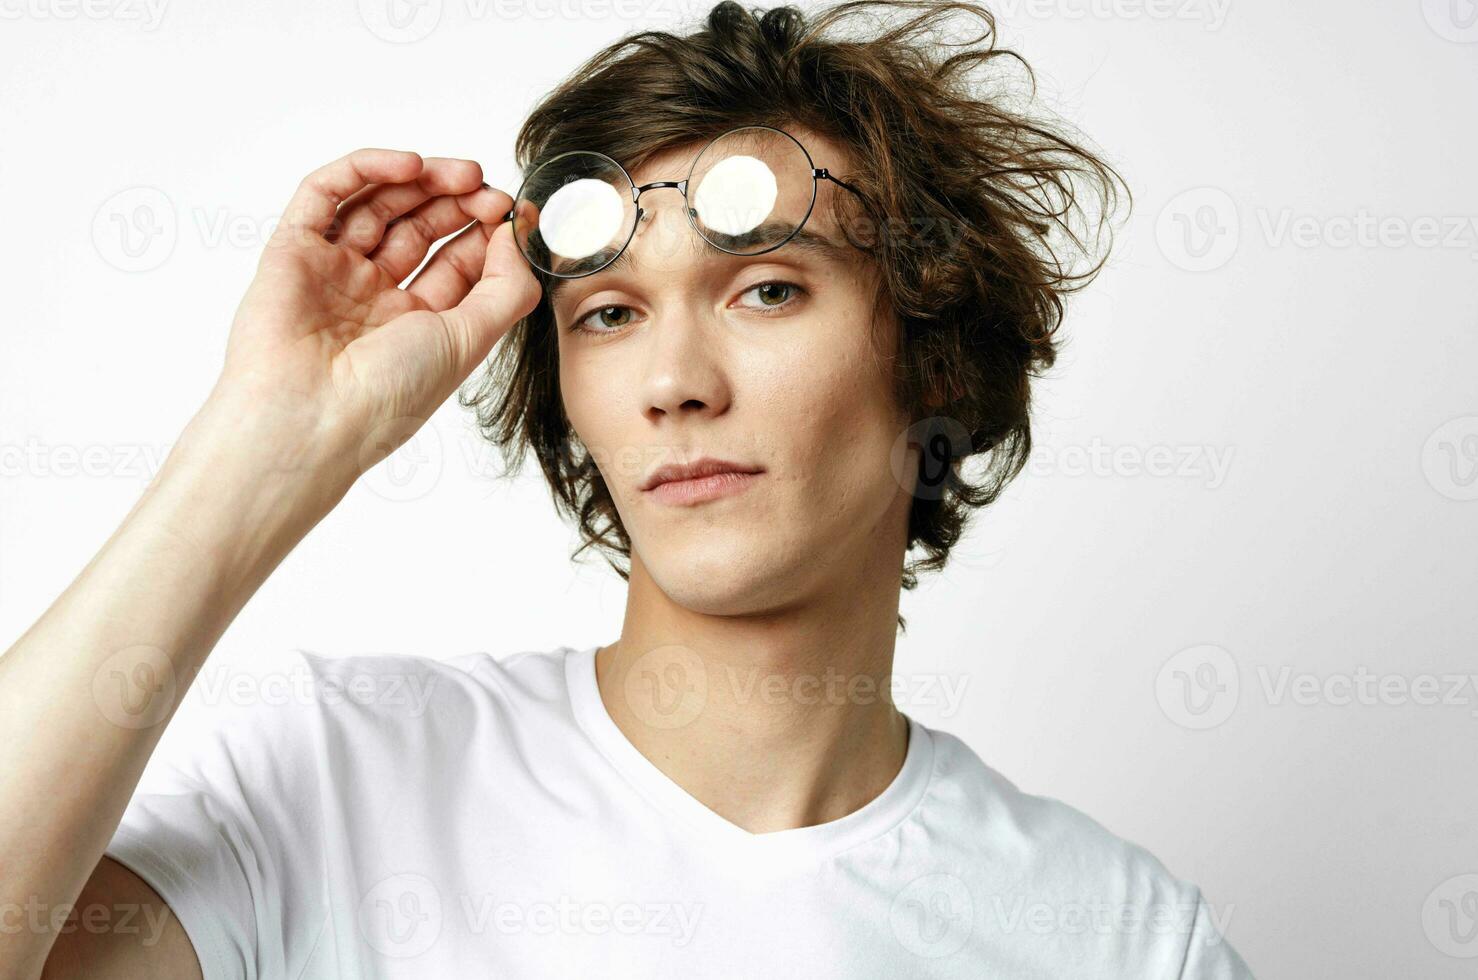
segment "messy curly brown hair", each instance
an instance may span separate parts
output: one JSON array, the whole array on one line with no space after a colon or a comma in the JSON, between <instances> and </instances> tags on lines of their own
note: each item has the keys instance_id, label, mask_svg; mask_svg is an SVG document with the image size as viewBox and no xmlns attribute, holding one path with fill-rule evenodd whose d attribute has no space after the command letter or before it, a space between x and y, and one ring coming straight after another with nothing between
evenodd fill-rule
<instances>
[{"instance_id":1,"label":"messy curly brown hair","mask_svg":"<svg viewBox=\"0 0 1478 980\"><path fill-rule=\"evenodd\" d=\"M860 191L861 206L848 194L834 195L838 208L861 207L874 228L910 230L871 236L863 244L878 264L881 297L899 318L894 391L925 446L906 540L923 555L902 569L902 588L915 588L918 572L942 568L973 511L992 502L1030 457L1030 382L1055 362L1065 295L1092 280L1106 260L1112 213L1129 192L1116 171L1040 111L1032 111L1036 79L1019 54L997 45L993 15L980 4L907 0L854 0L809 15L791 6L751 10L727 0L711 8L701 29L686 34L647 30L626 36L590 58L535 107L516 138L515 159L526 174L535 162L568 150L597 147L632 171L656 153L712 138L736 126L798 124L845 145L857 167L841 177ZM533 448L561 512L577 519L583 542L573 556L595 545L623 580L629 577L630 543L604 479L563 413L553 312L547 299L506 334L476 389L458 396L514 472ZM842 228L858 227L858 213L836 214ZM959 15L980 29L959 39Z\"/></svg>"}]
</instances>

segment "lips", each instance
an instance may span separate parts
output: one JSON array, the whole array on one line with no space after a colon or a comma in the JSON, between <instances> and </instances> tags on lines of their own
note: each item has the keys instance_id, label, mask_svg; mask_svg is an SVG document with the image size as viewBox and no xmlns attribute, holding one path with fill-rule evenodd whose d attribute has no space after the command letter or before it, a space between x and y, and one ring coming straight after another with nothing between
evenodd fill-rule
<instances>
[{"instance_id":1,"label":"lips","mask_svg":"<svg viewBox=\"0 0 1478 980\"><path fill-rule=\"evenodd\" d=\"M644 491L649 491L666 483L697 479L726 473L741 474L752 474L763 472L761 467L708 457L704 457L691 462L679 464L665 464L656 468L646 479L640 488Z\"/></svg>"}]
</instances>

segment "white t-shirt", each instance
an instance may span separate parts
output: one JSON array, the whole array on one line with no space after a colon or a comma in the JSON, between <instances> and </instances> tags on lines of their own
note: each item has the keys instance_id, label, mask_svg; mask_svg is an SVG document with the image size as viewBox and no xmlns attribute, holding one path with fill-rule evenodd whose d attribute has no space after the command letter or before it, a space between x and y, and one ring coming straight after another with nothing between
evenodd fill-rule
<instances>
[{"instance_id":1,"label":"white t-shirt","mask_svg":"<svg viewBox=\"0 0 1478 980\"><path fill-rule=\"evenodd\" d=\"M211 736L192 746L187 763L158 767L137 790L106 853L147 880L176 913L201 959L205 980L357 978L889 978L1247 978L1252 974L1222 935L1226 919L1153 857L1062 802L1022 793L955 737L912 720L905 762L891 785L864 807L831 823L770 833L751 834L701 804L639 752L609 717L595 684L594 646L494 657L481 652L445 660L399 654L327 658L297 651L275 655L271 669L217 687Z\"/></svg>"}]
</instances>

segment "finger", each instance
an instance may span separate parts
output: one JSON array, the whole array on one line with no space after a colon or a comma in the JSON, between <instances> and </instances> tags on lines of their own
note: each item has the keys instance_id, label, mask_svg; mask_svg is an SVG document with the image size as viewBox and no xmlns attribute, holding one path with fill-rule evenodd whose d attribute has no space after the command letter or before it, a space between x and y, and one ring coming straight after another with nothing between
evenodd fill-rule
<instances>
[{"instance_id":1,"label":"finger","mask_svg":"<svg viewBox=\"0 0 1478 980\"><path fill-rule=\"evenodd\" d=\"M391 223L380 245L368 254L368 258L385 270L388 276L398 283L410 275L425 258L433 243L465 227L476 219L462 208L457 197L438 197L424 204Z\"/></svg>"},{"instance_id":2,"label":"finger","mask_svg":"<svg viewBox=\"0 0 1478 980\"><path fill-rule=\"evenodd\" d=\"M471 225L439 248L427 264L406 287L406 291L419 297L429 309L439 312L447 310L461 301L481 278L490 239L496 227L479 221Z\"/></svg>"},{"instance_id":3,"label":"finger","mask_svg":"<svg viewBox=\"0 0 1478 980\"><path fill-rule=\"evenodd\" d=\"M440 319L448 334L447 340L457 359L456 367L460 377L465 377L481 363L493 346L514 323L530 314L538 305L542 296L542 290L528 263L514 242L512 223L504 222L492 231L480 279L457 305L441 313Z\"/></svg>"},{"instance_id":4,"label":"finger","mask_svg":"<svg viewBox=\"0 0 1478 980\"><path fill-rule=\"evenodd\" d=\"M422 158L414 152L375 148L361 148L308 174L299 184L272 236L274 243L304 244L311 237L323 235L330 227L337 213L338 205L355 192L372 183L402 183L416 178L422 170Z\"/></svg>"},{"instance_id":5,"label":"finger","mask_svg":"<svg viewBox=\"0 0 1478 980\"><path fill-rule=\"evenodd\" d=\"M461 195L478 189L482 180L482 168L476 161L448 158L425 158L423 171L415 180L402 184L377 184L364 188L341 205L335 234L327 238L366 254L380 243L387 226L431 198L446 195Z\"/></svg>"},{"instance_id":6,"label":"finger","mask_svg":"<svg viewBox=\"0 0 1478 980\"><path fill-rule=\"evenodd\" d=\"M481 277L490 237L512 206L512 199L508 194L484 184L481 188L458 199L461 210L477 218L478 224L470 226L437 250L429 262L406 287L407 291L417 295L433 310L442 311L458 303Z\"/></svg>"},{"instance_id":7,"label":"finger","mask_svg":"<svg viewBox=\"0 0 1478 980\"><path fill-rule=\"evenodd\" d=\"M462 197L461 202L464 209L481 221L495 226L503 222L513 207L513 198L505 192L484 183L480 188Z\"/></svg>"}]
</instances>

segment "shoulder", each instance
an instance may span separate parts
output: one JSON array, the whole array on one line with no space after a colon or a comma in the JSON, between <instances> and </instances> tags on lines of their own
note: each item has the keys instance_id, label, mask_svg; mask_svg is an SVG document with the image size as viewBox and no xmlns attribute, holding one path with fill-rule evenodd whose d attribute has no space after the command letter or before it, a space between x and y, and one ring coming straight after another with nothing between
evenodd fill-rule
<instances>
[{"instance_id":1,"label":"shoulder","mask_svg":"<svg viewBox=\"0 0 1478 980\"><path fill-rule=\"evenodd\" d=\"M952 733L930 730L936 745L936 793L962 816L1000 863L1015 867L1019 876L1040 880L1059 879L1079 886L1097 884L1105 890L1147 889L1194 895L1195 887L1173 876L1161 861L1143 847L1116 834L1085 812L1059 799L1023 791L1013 781L984 762L973 749Z\"/></svg>"},{"instance_id":2,"label":"shoulder","mask_svg":"<svg viewBox=\"0 0 1478 980\"><path fill-rule=\"evenodd\" d=\"M439 658L420 654L359 654L331 657L303 650L292 650L288 660L313 676L320 706L348 711L362 711L391 718L447 717L469 712L506 711L562 706L567 700L565 660L572 648L562 646L544 650L521 650L496 655L481 651Z\"/></svg>"},{"instance_id":3,"label":"shoulder","mask_svg":"<svg viewBox=\"0 0 1478 980\"><path fill-rule=\"evenodd\" d=\"M333 656L300 648L277 650L249 662L207 666L195 680L193 695L208 716L207 725L213 737L242 751L269 752L311 742L330 747L345 745L343 739L404 738L413 728L421 739L464 736L473 730L528 719L530 710L558 711L565 702L564 660L569 647L519 651L497 656L484 651L444 657L405 653L367 653Z\"/></svg>"},{"instance_id":4,"label":"shoulder","mask_svg":"<svg viewBox=\"0 0 1478 980\"><path fill-rule=\"evenodd\" d=\"M1176 875L1148 849L1117 834L1076 807L1053 797L1028 793L986 763L957 736L931 729L935 744L935 771L931 786L937 834L958 869L956 886L970 901L986 935L1008 944L1017 942L1062 956L1089 955L1104 965L1116 964L1103 975L1246 977L1251 975L1221 935L1232 907L1217 909L1209 906L1197 885Z\"/></svg>"},{"instance_id":5,"label":"shoulder","mask_svg":"<svg viewBox=\"0 0 1478 980\"><path fill-rule=\"evenodd\" d=\"M496 655L482 651L444 657L404 653L364 653L333 657L298 648L284 652L277 662L311 677L321 691L343 692L348 700L384 704L387 692L415 685L429 696L484 696L542 699L560 696L564 686L564 661L571 648L562 646L546 650L523 650Z\"/></svg>"},{"instance_id":6,"label":"shoulder","mask_svg":"<svg viewBox=\"0 0 1478 980\"><path fill-rule=\"evenodd\" d=\"M1210 906L1197 885L1174 874L1153 854L1062 800L1026 792L991 767L955 735L930 728L934 741L934 773L921 815L931 846L940 847L948 871L939 886L969 907L983 942L997 950L1012 950L1032 961L1094 964L1100 977L1194 977L1198 980L1250 980L1252 973L1224 936L1234 906Z\"/></svg>"}]
</instances>

